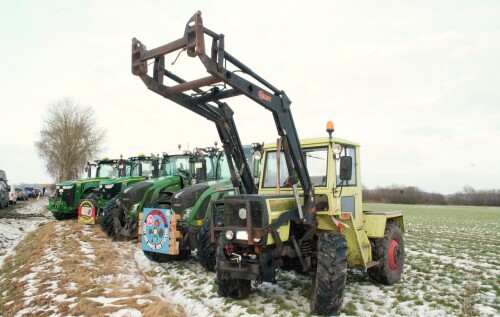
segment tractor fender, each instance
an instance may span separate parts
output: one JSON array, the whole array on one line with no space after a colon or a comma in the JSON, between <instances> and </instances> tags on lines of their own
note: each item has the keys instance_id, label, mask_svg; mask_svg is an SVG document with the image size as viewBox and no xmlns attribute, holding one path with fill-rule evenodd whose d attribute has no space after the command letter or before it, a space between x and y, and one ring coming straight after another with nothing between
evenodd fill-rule
<instances>
[{"instance_id":1,"label":"tractor fender","mask_svg":"<svg viewBox=\"0 0 500 317\"><path fill-rule=\"evenodd\" d=\"M364 228L369 239L370 238L383 238L387 222L391 221L395 222L403 233L405 232L405 229L402 211L364 211Z\"/></svg>"}]
</instances>

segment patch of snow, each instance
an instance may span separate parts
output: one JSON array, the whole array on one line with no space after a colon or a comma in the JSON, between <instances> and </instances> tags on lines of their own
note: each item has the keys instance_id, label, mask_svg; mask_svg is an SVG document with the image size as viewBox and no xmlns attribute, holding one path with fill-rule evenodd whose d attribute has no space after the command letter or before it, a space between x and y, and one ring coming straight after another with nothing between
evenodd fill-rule
<instances>
[{"instance_id":1,"label":"patch of snow","mask_svg":"<svg viewBox=\"0 0 500 317\"><path fill-rule=\"evenodd\" d=\"M123 309L116 312L109 314L110 317L125 317L123 316L132 317L142 317L142 313L139 310L135 309Z\"/></svg>"},{"instance_id":2,"label":"patch of snow","mask_svg":"<svg viewBox=\"0 0 500 317\"><path fill-rule=\"evenodd\" d=\"M12 254L14 249L21 240L30 232L38 228L40 224L46 223L50 219L43 217L33 217L29 219L0 218L0 268L3 264L5 259ZM22 207L18 207L15 211L21 214L39 214L46 215L47 206L48 204L46 199L43 199Z\"/></svg>"},{"instance_id":3,"label":"patch of snow","mask_svg":"<svg viewBox=\"0 0 500 317\"><path fill-rule=\"evenodd\" d=\"M110 298L100 296L98 297L87 297L86 299L103 304L104 306L121 307L125 305L116 305L112 304L113 302L125 299L128 299L128 297Z\"/></svg>"}]
</instances>

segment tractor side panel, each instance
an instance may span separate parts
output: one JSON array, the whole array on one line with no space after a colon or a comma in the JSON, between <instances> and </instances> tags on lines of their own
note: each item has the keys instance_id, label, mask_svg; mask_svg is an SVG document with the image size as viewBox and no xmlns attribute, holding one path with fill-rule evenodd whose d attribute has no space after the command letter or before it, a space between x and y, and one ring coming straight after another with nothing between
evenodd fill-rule
<instances>
[{"instance_id":1,"label":"tractor side panel","mask_svg":"<svg viewBox=\"0 0 500 317\"><path fill-rule=\"evenodd\" d=\"M403 213L400 211L386 211L388 212L381 211L376 212L364 212L364 225L366 233L369 238L383 238L387 221L390 219L397 223L403 233L405 230L403 217Z\"/></svg>"}]
</instances>

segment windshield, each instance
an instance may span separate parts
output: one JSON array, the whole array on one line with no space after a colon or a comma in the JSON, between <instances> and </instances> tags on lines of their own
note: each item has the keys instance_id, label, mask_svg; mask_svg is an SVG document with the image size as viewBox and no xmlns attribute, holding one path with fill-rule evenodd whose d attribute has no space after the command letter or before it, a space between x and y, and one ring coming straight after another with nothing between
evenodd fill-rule
<instances>
[{"instance_id":1,"label":"windshield","mask_svg":"<svg viewBox=\"0 0 500 317\"><path fill-rule=\"evenodd\" d=\"M230 172L225 153L221 152L218 162L217 167L217 179L229 179L230 177ZM244 146L244 154L246 158L248 165L252 171L254 169L254 165L253 159L252 148L249 146ZM233 166L234 164L236 170L238 171L239 169L235 164L233 158Z\"/></svg>"},{"instance_id":2,"label":"windshield","mask_svg":"<svg viewBox=\"0 0 500 317\"><path fill-rule=\"evenodd\" d=\"M318 148L304 149L304 153L306 158L306 164L312 183L317 187L325 187L327 184L327 172L328 152L326 147ZM265 165L263 187L266 188L275 188L277 180L277 172L276 151L266 151L266 161ZM288 171L283 151L281 152L280 159L280 173L279 181L280 187L282 186L287 187L286 181L288 177Z\"/></svg>"},{"instance_id":3,"label":"windshield","mask_svg":"<svg viewBox=\"0 0 500 317\"><path fill-rule=\"evenodd\" d=\"M132 162L131 172L131 176L139 176L152 177L153 173L153 165L151 160L138 160ZM142 165L142 176L139 169L139 168L140 165Z\"/></svg>"},{"instance_id":4,"label":"windshield","mask_svg":"<svg viewBox=\"0 0 500 317\"><path fill-rule=\"evenodd\" d=\"M106 163L99 163L97 169L96 173L96 177L104 177L115 178L119 176L118 171L117 167L116 169L116 164L112 162L108 162Z\"/></svg>"},{"instance_id":5,"label":"windshield","mask_svg":"<svg viewBox=\"0 0 500 317\"><path fill-rule=\"evenodd\" d=\"M127 160L125 166L125 172L121 175L126 176L136 176L132 174L132 169L134 162L130 161Z\"/></svg>"},{"instance_id":6,"label":"windshield","mask_svg":"<svg viewBox=\"0 0 500 317\"><path fill-rule=\"evenodd\" d=\"M216 158L215 156L211 157L210 158L207 154L204 158L205 159L206 167L206 177L208 180L213 179L214 179L214 159Z\"/></svg>"},{"instance_id":7,"label":"windshield","mask_svg":"<svg viewBox=\"0 0 500 317\"><path fill-rule=\"evenodd\" d=\"M186 172L190 174L189 156L172 156L167 159L167 160L165 164L165 168L164 170L165 176L167 176L178 175L180 171L181 173Z\"/></svg>"}]
</instances>

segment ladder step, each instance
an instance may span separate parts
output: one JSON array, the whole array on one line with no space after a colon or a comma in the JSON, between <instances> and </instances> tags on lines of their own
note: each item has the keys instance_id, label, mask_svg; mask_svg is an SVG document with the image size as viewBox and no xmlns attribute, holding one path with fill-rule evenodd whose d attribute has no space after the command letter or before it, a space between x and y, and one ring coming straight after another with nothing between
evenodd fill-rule
<instances>
[{"instance_id":1,"label":"ladder step","mask_svg":"<svg viewBox=\"0 0 500 317\"><path fill-rule=\"evenodd\" d=\"M369 268L379 265L379 261L373 261L366 263L366 268Z\"/></svg>"}]
</instances>

